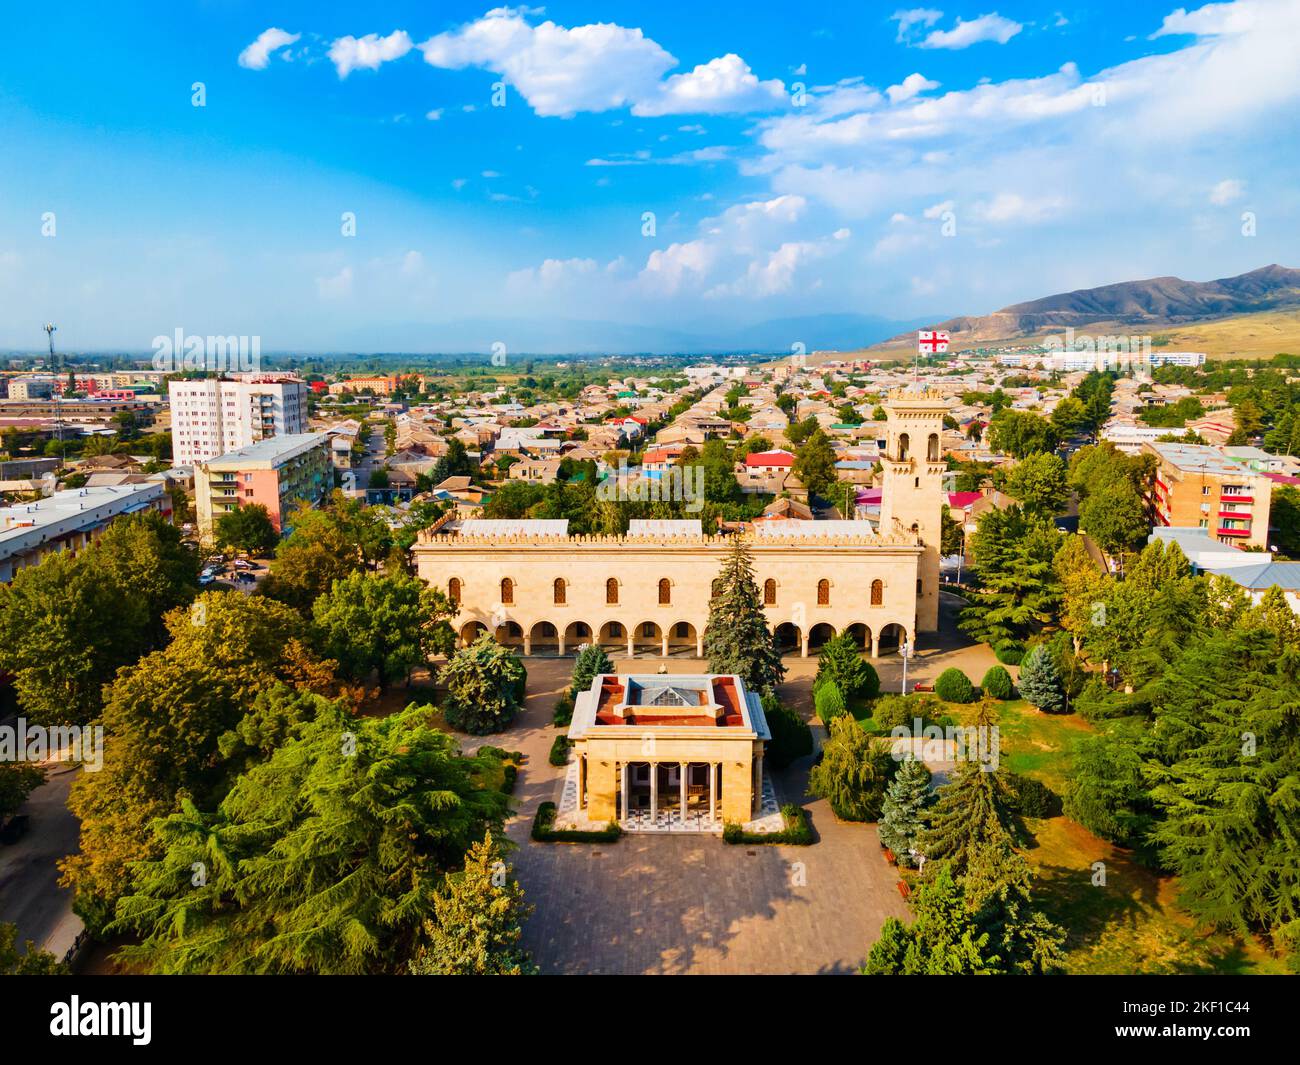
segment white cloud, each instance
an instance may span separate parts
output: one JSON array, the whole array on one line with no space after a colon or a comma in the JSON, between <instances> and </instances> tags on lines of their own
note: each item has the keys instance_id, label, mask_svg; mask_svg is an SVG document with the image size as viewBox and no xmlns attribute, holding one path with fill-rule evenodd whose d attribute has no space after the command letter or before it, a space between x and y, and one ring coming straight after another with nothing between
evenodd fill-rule
<instances>
[{"instance_id":1,"label":"white cloud","mask_svg":"<svg viewBox=\"0 0 1300 1065\"><path fill-rule=\"evenodd\" d=\"M1028 197L1012 192L1001 192L988 201L977 202L974 206L975 220L997 224L1019 223L1034 224L1045 221L1059 214L1065 203L1064 198L1059 196Z\"/></svg>"},{"instance_id":2,"label":"white cloud","mask_svg":"<svg viewBox=\"0 0 1300 1065\"><path fill-rule=\"evenodd\" d=\"M301 38L301 34L288 32L275 26L265 30L239 54L238 61L239 65L248 69L261 70L268 67L271 55L282 48L297 42Z\"/></svg>"},{"instance_id":3,"label":"white cloud","mask_svg":"<svg viewBox=\"0 0 1300 1065\"><path fill-rule=\"evenodd\" d=\"M990 41L1004 44L1023 30L1023 25L993 12L967 22L959 17L951 30L934 30L919 44L922 48L959 50L978 43Z\"/></svg>"},{"instance_id":4,"label":"white cloud","mask_svg":"<svg viewBox=\"0 0 1300 1065\"><path fill-rule=\"evenodd\" d=\"M761 81L738 55L729 53L696 67L690 72L671 76L658 87L649 99L643 99L633 106L633 114L644 116L675 114L710 114L770 110L786 103L785 85L778 79Z\"/></svg>"},{"instance_id":5,"label":"white cloud","mask_svg":"<svg viewBox=\"0 0 1300 1065\"><path fill-rule=\"evenodd\" d=\"M922 93L938 88L940 83L926 78L921 73L913 73L904 78L902 82L886 89L886 94L892 104L904 103Z\"/></svg>"},{"instance_id":6,"label":"white cloud","mask_svg":"<svg viewBox=\"0 0 1300 1065\"><path fill-rule=\"evenodd\" d=\"M377 70L382 64L405 56L413 47L410 37L404 30L396 30L384 38L373 32L362 37L345 36L334 40L327 55L334 64L340 79L345 78L355 69Z\"/></svg>"},{"instance_id":7,"label":"white cloud","mask_svg":"<svg viewBox=\"0 0 1300 1065\"><path fill-rule=\"evenodd\" d=\"M348 298L352 293L354 274L352 266L344 266L338 273L330 277L316 278L319 299L325 301L335 301Z\"/></svg>"},{"instance_id":8,"label":"white cloud","mask_svg":"<svg viewBox=\"0 0 1300 1065\"><path fill-rule=\"evenodd\" d=\"M929 28L942 17L943 12L935 9L917 8L896 11L889 19L898 23L896 39L898 43L903 43L910 39L913 27Z\"/></svg>"},{"instance_id":9,"label":"white cloud","mask_svg":"<svg viewBox=\"0 0 1300 1065\"><path fill-rule=\"evenodd\" d=\"M1209 197L1210 203L1219 206L1223 206L1240 199L1244 192L1244 185L1242 181L1235 179L1226 179L1217 183L1212 189Z\"/></svg>"},{"instance_id":10,"label":"white cloud","mask_svg":"<svg viewBox=\"0 0 1300 1065\"><path fill-rule=\"evenodd\" d=\"M443 117L444 109L440 108L428 110L425 116L428 121L439 121Z\"/></svg>"},{"instance_id":11,"label":"white cloud","mask_svg":"<svg viewBox=\"0 0 1300 1065\"><path fill-rule=\"evenodd\" d=\"M549 20L534 26L522 16L536 12L499 7L477 20L431 38L419 46L428 64L444 69L483 68L502 76L540 116L571 117L580 112L600 112L628 106L640 116L697 113L725 113L774 109L785 102L784 85L778 80L761 81L739 57L730 53L695 67L692 71L664 78L679 61L641 30L612 23L597 23L567 28Z\"/></svg>"},{"instance_id":12,"label":"white cloud","mask_svg":"<svg viewBox=\"0 0 1300 1065\"><path fill-rule=\"evenodd\" d=\"M1150 35L1150 40L1164 36L1189 34L1201 37L1244 33L1252 29L1258 24L1255 3L1211 3L1190 12L1180 7L1165 17L1160 28Z\"/></svg>"},{"instance_id":13,"label":"white cloud","mask_svg":"<svg viewBox=\"0 0 1300 1065\"><path fill-rule=\"evenodd\" d=\"M603 22L569 29L548 21L533 27L514 11L502 8L457 29L434 36L419 46L427 63L439 68L460 69L471 66L489 68L510 83L539 115L568 117L580 111L601 111L626 106L645 95L677 61L641 31Z\"/></svg>"}]
</instances>

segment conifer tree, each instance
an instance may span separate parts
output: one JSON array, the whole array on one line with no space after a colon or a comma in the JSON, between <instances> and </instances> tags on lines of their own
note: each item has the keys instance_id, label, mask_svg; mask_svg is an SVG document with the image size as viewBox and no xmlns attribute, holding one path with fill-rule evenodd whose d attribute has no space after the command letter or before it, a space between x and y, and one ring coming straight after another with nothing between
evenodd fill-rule
<instances>
[{"instance_id":1,"label":"conifer tree","mask_svg":"<svg viewBox=\"0 0 1300 1065\"><path fill-rule=\"evenodd\" d=\"M852 635L846 631L828 640L820 652L816 685L827 679L834 681L845 699L861 698L872 699L879 695L880 685L879 677L873 666L865 660Z\"/></svg>"},{"instance_id":2,"label":"conifer tree","mask_svg":"<svg viewBox=\"0 0 1300 1065\"><path fill-rule=\"evenodd\" d=\"M773 632L769 629L753 571L751 553L745 540L737 535L732 540L715 585L716 593L711 603L704 639L704 647L710 673L737 674L752 691L774 690L785 674Z\"/></svg>"},{"instance_id":3,"label":"conifer tree","mask_svg":"<svg viewBox=\"0 0 1300 1065\"><path fill-rule=\"evenodd\" d=\"M425 924L430 943L411 963L410 972L416 975L534 975L537 971L529 953L519 947L523 924L533 909L524 902L524 893L502 856L501 848L489 831L483 840L470 846L462 872L447 875L443 888L433 898L435 917Z\"/></svg>"},{"instance_id":4,"label":"conifer tree","mask_svg":"<svg viewBox=\"0 0 1300 1065\"><path fill-rule=\"evenodd\" d=\"M810 771L809 792L817 797L826 798L836 816L847 821L875 821L879 816L885 790L895 767L888 744L868 735L849 714L841 714L828 722L830 737L824 746L822 760Z\"/></svg>"},{"instance_id":5,"label":"conifer tree","mask_svg":"<svg viewBox=\"0 0 1300 1065\"><path fill-rule=\"evenodd\" d=\"M921 761L909 755L901 764L895 778L886 789L878 831L881 843L892 851L901 865L913 866L917 863L909 852L915 848L917 840L924 827L926 811L931 804L933 796L929 786L931 774Z\"/></svg>"},{"instance_id":6,"label":"conifer tree","mask_svg":"<svg viewBox=\"0 0 1300 1065\"><path fill-rule=\"evenodd\" d=\"M605 650L596 642L583 647L575 658L572 676L571 692L576 698L577 694L590 688L592 680L598 675L615 672L613 664Z\"/></svg>"},{"instance_id":7,"label":"conifer tree","mask_svg":"<svg viewBox=\"0 0 1300 1065\"><path fill-rule=\"evenodd\" d=\"M1041 644L1034 647L1026 656L1021 665L1018 687L1022 696L1037 708L1047 713L1059 713L1066 709L1066 693L1057 665L1047 646Z\"/></svg>"}]
</instances>

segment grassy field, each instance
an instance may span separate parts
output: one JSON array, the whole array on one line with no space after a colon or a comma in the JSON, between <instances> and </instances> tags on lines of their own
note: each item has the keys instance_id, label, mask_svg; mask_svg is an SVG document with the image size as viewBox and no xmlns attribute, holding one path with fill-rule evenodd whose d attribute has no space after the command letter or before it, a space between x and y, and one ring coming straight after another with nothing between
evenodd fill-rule
<instances>
[{"instance_id":1,"label":"grassy field","mask_svg":"<svg viewBox=\"0 0 1300 1065\"><path fill-rule=\"evenodd\" d=\"M1152 351L1204 351L1211 360L1238 358L1270 358L1278 353L1300 353L1300 310L1290 309L1252 313L1198 323L1175 325L1107 323L1095 323L1076 330L1076 334L1093 336L1114 335L1149 335L1163 343ZM816 364L835 359L867 359L878 362L912 362L916 356L915 346L910 340L901 344L882 345L850 352L817 354L808 361ZM951 354L955 355L968 348L1041 343L1050 336L1061 337L1063 329L1049 333L998 340L967 341L955 337Z\"/></svg>"},{"instance_id":2,"label":"grassy field","mask_svg":"<svg viewBox=\"0 0 1300 1065\"><path fill-rule=\"evenodd\" d=\"M1177 904L1177 878L1160 875L1137 861L1133 853L1108 843L1064 815L1026 823L1033 840L1023 853L1036 871L1035 900L1051 919L1067 929L1067 970L1079 974L1151 973L1283 973L1285 968L1258 943L1198 929ZM1061 795L1065 790L1075 740L1095 730L1077 715L1045 715L1021 699L1000 704L1001 758L1010 771L1038 779ZM975 705L944 703L944 711L960 723L972 721ZM854 706L854 715L868 730L873 726L866 707ZM1097 862L1104 864L1104 883L1098 882Z\"/></svg>"}]
</instances>

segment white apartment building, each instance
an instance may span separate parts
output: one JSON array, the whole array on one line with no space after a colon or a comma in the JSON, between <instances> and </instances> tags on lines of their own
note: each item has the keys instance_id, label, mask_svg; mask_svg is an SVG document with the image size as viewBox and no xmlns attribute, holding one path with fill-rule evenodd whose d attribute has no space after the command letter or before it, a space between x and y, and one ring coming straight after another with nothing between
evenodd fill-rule
<instances>
[{"instance_id":1,"label":"white apartment building","mask_svg":"<svg viewBox=\"0 0 1300 1065\"><path fill-rule=\"evenodd\" d=\"M307 431L307 385L300 380L282 375L249 374L230 379L211 378L169 382L169 397L172 422L173 460L176 465L193 465L248 446L269 437L301 434Z\"/></svg>"}]
</instances>

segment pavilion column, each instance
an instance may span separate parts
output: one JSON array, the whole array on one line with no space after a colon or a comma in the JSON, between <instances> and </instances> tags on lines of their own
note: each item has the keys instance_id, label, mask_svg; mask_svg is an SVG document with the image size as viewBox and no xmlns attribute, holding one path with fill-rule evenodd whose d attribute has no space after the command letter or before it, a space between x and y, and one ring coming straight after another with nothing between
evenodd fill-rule
<instances>
[{"instance_id":1,"label":"pavilion column","mask_svg":"<svg viewBox=\"0 0 1300 1065\"><path fill-rule=\"evenodd\" d=\"M717 774L718 764L714 762L709 762L709 809L710 825L716 822L716 812Z\"/></svg>"},{"instance_id":2,"label":"pavilion column","mask_svg":"<svg viewBox=\"0 0 1300 1065\"><path fill-rule=\"evenodd\" d=\"M662 654L665 658L669 656L669 637L667 632L665 629L662 639Z\"/></svg>"},{"instance_id":3,"label":"pavilion column","mask_svg":"<svg viewBox=\"0 0 1300 1065\"><path fill-rule=\"evenodd\" d=\"M527 656L531 655L531 638L530 634L526 634L523 638L523 647L524 655Z\"/></svg>"},{"instance_id":4,"label":"pavilion column","mask_svg":"<svg viewBox=\"0 0 1300 1065\"><path fill-rule=\"evenodd\" d=\"M808 658L809 644L808 634L801 632L800 636L801 642L801 657Z\"/></svg>"},{"instance_id":5,"label":"pavilion column","mask_svg":"<svg viewBox=\"0 0 1300 1065\"><path fill-rule=\"evenodd\" d=\"M631 630L629 630L628 635L627 652L629 657L634 657L634 636Z\"/></svg>"},{"instance_id":6,"label":"pavilion column","mask_svg":"<svg viewBox=\"0 0 1300 1065\"><path fill-rule=\"evenodd\" d=\"M687 783L689 763L681 762L679 765L679 799L680 815L683 825L686 821L687 815L688 798Z\"/></svg>"},{"instance_id":7,"label":"pavilion column","mask_svg":"<svg viewBox=\"0 0 1300 1065\"><path fill-rule=\"evenodd\" d=\"M649 762L650 774L650 801L651 823L654 824L657 819L658 787L658 762Z\"/></svg>"},{"instance_id":8,"label":"pavilion column","mask_svg":"<svg viewBox=\"0 0 1300 1065\"><path fill-rule=\"evenodd\" d=\"M558 632L557 643L557 652L559 656L563 656L565 653L565 644L563 631L562 630Z\"/></svg>"},{"instance_id":9,"label":"pavilion column","mask_svg":"<svg viewBox=\"0 0 1300 1065\"><path fill-rule=\"evenodd\" d=\"M877 634L873 634L871 640L871 656L873 659L879 657L879 637Z\"/></svg>"},{"instance_id":10,"label":"pavilion column","mask_svg":"<svg viewBox=\"0 0 1300 1065\"><path fill-rule=\"evenodd\" d=\"M703 635L697 635L697 658L703 658L704 656Z\"/></svg>"},{"instance_id":11,"label":"pavilion column","mask_svg":"<svg viewBox=\"0 0 1300 1065\"><path fill-rule=\"evenodd\" d=\"M630 763L624 762L621 766L621 794L622 806L621 815L622 819L627 819L629 816L630 776Z\"/></svg>"}]
</instances>

